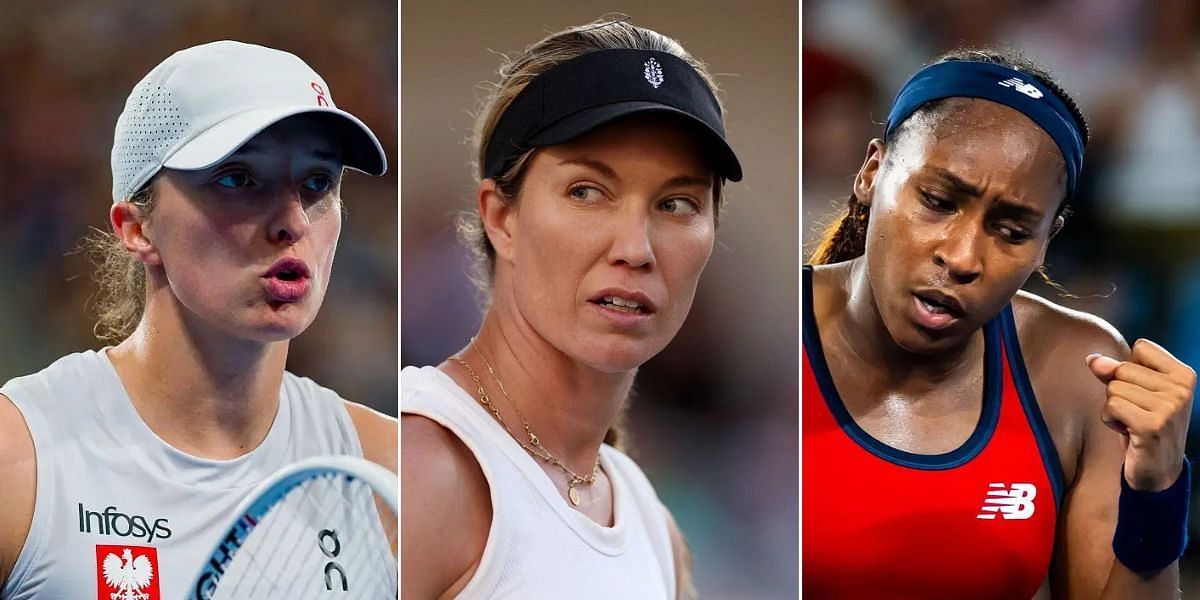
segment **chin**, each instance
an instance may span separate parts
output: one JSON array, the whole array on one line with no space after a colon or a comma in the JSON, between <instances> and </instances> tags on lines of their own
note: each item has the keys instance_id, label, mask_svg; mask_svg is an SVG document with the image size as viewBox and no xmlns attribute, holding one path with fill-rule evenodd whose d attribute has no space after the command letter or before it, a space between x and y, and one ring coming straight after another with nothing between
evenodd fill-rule
<instances>
[{"instance_id":1,"label":"chin","mask_svg":"<svg viewBox=\"0 0 1200 600\"><path fill-rule=\"evenodd\" d=\"M626 372L637 369L660 352L666 345L654 343L650 340L622 338L617 340L607 339L601 339L585 345L577 356L582 362L601 372L612 373Z\"/></svg>"},{"instance_id":2,"label":"chin","mask_svg":"<svg viewBox=\"0 0 1200 600\"><path fill-rule=\"evenodd\" d=\"M241 336L261 342L276 342L289 340L299 335L308 328L312 321L311 315L297 307L290 307L298 310L272 310L272 314L265 315L241 328Z\"/></svg>"},{"instance_id":3,"label":"chin","mask_svg":"<svg viewBox=\"0 0 1200 600\"><path fill-rule=\"evenodd\" d=\"M898 332L889 328L893 341L905 351L915 354L937 354L961 347L970 339L970 335L964 336L960 333L946 331L940 332L928 332L913 324L905 324L904 329ZM973 334L978 328L968 329Z\"/></svg>"},{"instance_id":4,"label":"chin","mask_svg":"<svg viewBox=\"0 0 1200 600\"><path fill-rule=\"evenodd\" d=\"M303 332L305 328L301 327L293 327L276 324L257 324L249 327L242 328L237 333L237 337L239 337L261 343L272 343L291 340Z\"/></svg>"}]
</instances>

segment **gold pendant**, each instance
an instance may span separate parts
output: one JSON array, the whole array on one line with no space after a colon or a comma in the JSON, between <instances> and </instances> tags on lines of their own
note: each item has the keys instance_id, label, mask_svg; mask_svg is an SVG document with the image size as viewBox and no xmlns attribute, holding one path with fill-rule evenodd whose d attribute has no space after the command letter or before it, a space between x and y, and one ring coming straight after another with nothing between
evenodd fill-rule
<instances>
[{"instance_id":1,"label":"gold pendant","mask_svg":"<svg viewBox=\"0 0 1200 600\"><path fill-rule=\"evenodd\" d=\"M580 494L575 487L569 485L568 494L569 499L574 506L579 506L581 502Z\"/></svg>"}]
</instances>

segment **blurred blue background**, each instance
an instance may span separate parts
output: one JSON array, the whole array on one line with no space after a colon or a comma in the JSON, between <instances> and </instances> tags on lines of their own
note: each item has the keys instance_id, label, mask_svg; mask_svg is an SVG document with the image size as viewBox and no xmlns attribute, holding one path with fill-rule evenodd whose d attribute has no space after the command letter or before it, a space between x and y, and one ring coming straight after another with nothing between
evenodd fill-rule
<instances>
[{"instance_id":1,"label":"blurred blue background","mask_svg":"<svg viewBox=\"0 0 1200 600\"><path fill-rule=\"evenodd\" d=\"M1051 276L1078 298L1063 297L1035 278L1026 288L1062 304L1099 315L1117 326L1129 342L1143 336L1160 342L1182 360L1200 369L1200 148L1200 4L1191 0L977 0L804 0L803 5L803 231L807 257L825 224L840 215L870 138L880 136L892 96L915 70L941 53L960 45L1015 47L1051 69L1082 107L1092 132L1082 186L1064 231L1051 243L1046 262ZM1200 592L1200 545L1193 543L1183 562L1185 597ZM1196 458L1200 423L1193 419L1190 454ZM1200 514L1193 505L1192 540L1200 534Z\"/></svg>"},{"instance_id":2,"label":"blurred blue background","mask_svg":"<svg viewBox=\"0 0 1200 600\"><path fill-rule=\"evenodd\" d=\"M93 315L87 301L97 291L85 256L70 253L91 227L109 230L107 215L111 202L109 158L114 125L130 90L144 74L176 50L213 40L233 39L285 49L300 56L328 80L335 103L367 122L382 142L393 168L379 180L357 173L348 174L342 193L349 210L324 308L312 327L292 343L288 369L335 389L345 397L395 415L397 402L396 292L397 128L397 7L394 1L349 0L338 4L300 0L281 5L224 0L145 2L137 0L111 0L101 3L5 0L0 27L0 182L0 329L0 381L37 371L64 354L102 346L92 335Z\"/></svg>"},{"instance_id":3,"label":"blurred blue background","mask_svg":"<svg viewBox=\"0 0 1200 600\"><path fill-rule=\"evenodd\" d=\"M488 81L496 81L502 53L517 53L555 30L592 21L609 10L630 14L633 22L675 37L693 54L707 62L725 93L728 135L745 169L745 181L727 187L729 202L717 236L718 244L700 284L693 310L676 340L640 370L629 417L633 456L644 469L690 541L695 557L696 583L702 598L760 599L798 596L798 347L797 162L798 6L795 0L758 1L740 8L718 0L582 3L517 0L509 2L405 0L402 7L401 64L402 213L401 242L401 359L404 365L436 364L465 346L482 317L465 273L467 254L456 241L453 214L471 207L477 182L472 176L470 139L473 115Z\"/></svg>"}]
</instances>

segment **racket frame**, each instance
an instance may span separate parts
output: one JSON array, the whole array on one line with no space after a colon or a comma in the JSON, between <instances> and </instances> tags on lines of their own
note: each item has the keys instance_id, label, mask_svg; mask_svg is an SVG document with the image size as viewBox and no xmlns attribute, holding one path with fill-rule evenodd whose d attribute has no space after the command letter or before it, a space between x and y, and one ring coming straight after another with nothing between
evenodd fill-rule
<instances>
[{"instance_id":1,"label":"racket frame","mask_svg":"<svg viewBox=\"0 0 1200 600\"><path fill-rule=\"evenodd\" d=\"M398 512L398 483L396 475L379 465L362 458L349 456L315 456L295 462L277 471L257 486L235 510L237 517L227 528L206 559L189 588L188 600L209 600L226 568L261 520L296 487L317 478L330 475L343 475L364 481L394 512Z\"/></svg>"}]
</instances>

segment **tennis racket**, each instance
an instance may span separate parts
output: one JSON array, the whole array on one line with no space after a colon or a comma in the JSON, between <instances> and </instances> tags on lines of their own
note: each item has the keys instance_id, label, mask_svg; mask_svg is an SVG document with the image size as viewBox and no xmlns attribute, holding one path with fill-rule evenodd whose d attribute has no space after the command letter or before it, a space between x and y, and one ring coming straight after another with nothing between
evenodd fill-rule
<instances>
[{"instance_id":1,"label":"tennis racket","mask_svg":"<svg viewBox=\"0 0 1200 600\"><path fill-rule=\"evenodd\" d=\"M189 589L189 600L262 599L300 600L307 598L397 599L398 588L396 555L398 484L395 474L365 459L344 456L321 456L300 461L280 470L257 487L236 510L236 518L206 560Z\"/></svg>"}]
</instances>

